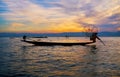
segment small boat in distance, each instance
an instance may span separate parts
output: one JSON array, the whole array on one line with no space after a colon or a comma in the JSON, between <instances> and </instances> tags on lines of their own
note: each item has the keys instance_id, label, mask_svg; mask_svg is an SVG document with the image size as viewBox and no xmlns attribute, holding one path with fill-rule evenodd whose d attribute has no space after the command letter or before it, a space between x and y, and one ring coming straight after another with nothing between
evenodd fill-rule
<instances>
[{"instance_id":1,"label":"small boat in distance","mask_svg":"<svg viewBox=\"0 0 120 77\"><path fill-rule=\"evenodd\" d=\"M84 45L93 43L95 42L69 42L71 43L67 42L68 43L64 42L43 42L33 41L21 40L21 41L32 44L39 46L55 46L56 45L67 46L80 45Z\"/></svg>"}]
</instances>

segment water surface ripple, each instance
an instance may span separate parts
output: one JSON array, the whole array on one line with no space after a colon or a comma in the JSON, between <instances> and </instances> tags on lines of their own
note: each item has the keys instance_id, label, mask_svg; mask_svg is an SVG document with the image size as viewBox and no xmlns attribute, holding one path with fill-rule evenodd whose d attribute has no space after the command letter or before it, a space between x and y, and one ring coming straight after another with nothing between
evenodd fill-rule
<instances>
[{"instance_id":1,"label":"water surface ripple","mask_svg":"<svg viewBox=\"0 0 120 77\"><path fill-rule=\"evenodd\" d=\"M84 46L35 46L30 44L24 43L19 40L22 38L0 38L0 77L7 77L5 76L12 77L120 77L120 37L102 37L106 45L107 46L102 45L99 41L95 44L88 45ZM64 38L60 38L55 37L51 38L44 39L42 40L49 41L52 39L56 39L60 41L61 41L61 39L65 41L68 39ZM70 39L80 41L80 39L83 37L75 37L73 38L69 38L70 41Z\"/></svg>"}]
</instances>

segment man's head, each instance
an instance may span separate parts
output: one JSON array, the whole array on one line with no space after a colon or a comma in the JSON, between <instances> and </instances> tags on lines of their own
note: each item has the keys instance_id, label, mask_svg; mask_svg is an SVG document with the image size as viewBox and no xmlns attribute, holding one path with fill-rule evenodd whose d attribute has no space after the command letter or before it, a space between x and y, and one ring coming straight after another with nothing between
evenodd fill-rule
<instances>
[{"instance_id":1,"label":"man's head","mask_svg":"<svg viewBox=\"0 0 120 77\"><path fill-rule=\"evenodd\" d=\"M97 35L99 33L95 32L94 34Z\"/></svg>"}]
</instances>

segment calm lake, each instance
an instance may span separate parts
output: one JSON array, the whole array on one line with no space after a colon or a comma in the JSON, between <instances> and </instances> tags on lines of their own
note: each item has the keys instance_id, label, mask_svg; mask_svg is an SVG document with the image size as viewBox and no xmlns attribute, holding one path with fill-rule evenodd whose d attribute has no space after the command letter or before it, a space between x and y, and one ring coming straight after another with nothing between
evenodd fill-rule
<instances>
[{"instance_id":1,"label":"calm lake","mask_svg":"<svg viewBox=\"0 0 120 77\"><path fill-rule=\"evenodd\" d=\"M35 46L31 44L26 43L19 41L22 39L20 38L9 38L1 37L0 40L0 77L120 77L120 37L101 37L102 41L103 40L106 45L104 46L101 42L97 41L96 43L84 46L79 46L81 45L75 46ZM47 38L35 38L31 40L48 41L52 41L67 42L71 42L87 41L88 38L80 37L72 37L68 38L62 37L51 37ZM30 37L29 41L31 39Z\"/></svg>"}]
</instances>

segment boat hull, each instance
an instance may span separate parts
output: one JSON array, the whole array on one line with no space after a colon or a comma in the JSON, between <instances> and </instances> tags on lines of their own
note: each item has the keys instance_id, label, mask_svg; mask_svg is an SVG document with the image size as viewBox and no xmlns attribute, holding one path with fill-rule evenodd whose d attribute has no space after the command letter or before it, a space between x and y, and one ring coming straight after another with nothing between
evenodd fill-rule
<instances>
[{"instance_id":1,"label":"boat hull","mask_svg":"<svg viewBox=\"0 0 120 77\"><path fill-rule=\"evenodd\" d=\"M95 42L81 42L73 43L69 43L57 42L43 42L33 41L21 40L21 41L32 44L39 46L52 46L57 45L66 46L79 45L84 45L93 43Z\"/></svg>"}]
</instances>

